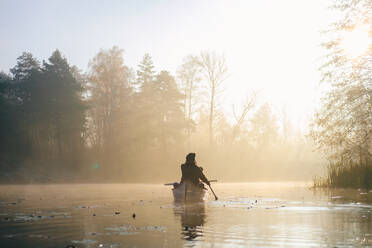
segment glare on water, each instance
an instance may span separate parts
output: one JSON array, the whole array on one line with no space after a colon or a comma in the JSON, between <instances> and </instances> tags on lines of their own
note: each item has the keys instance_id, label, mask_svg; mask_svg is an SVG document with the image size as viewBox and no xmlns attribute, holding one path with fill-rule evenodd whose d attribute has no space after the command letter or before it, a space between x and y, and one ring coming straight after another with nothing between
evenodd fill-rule
<instances>
[{"instance_id":1,"label":"glare on water","mask_svg":"<svg viewBox=\"0 0 372 248\"><path fill-rule=\"evenodd\" d=\"M78 247L320 247L372 247L372 192L359 190L314 191L299 183L239 183L229 184L221 183L212 185L219 198L216 202L212 196L207 202L186 204L174 203L170 188L162 185L118 184L58 185L1 186L0 201L0 247L64 247L71 245Z\"/></svg>"}]
</instances>

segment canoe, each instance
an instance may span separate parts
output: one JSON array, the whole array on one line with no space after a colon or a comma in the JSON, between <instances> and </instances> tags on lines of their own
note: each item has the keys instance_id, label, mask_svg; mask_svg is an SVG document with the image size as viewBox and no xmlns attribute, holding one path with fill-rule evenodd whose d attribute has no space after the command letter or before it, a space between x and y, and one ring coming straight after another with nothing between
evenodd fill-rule
<instances>
[{"instance_id":1,"label":"canoe","mask_svg":"<svg viewBox=\"0 0 372 248\"><path fill-rule=\"evenodd\" d=\"M204 188L202 188L188 181L186 181L181 184L173 184L173 188L172 190L175 202L198 202L203 201L207 199L208 193L207 195L208 190Z\"/></svg>"}]
</instances>

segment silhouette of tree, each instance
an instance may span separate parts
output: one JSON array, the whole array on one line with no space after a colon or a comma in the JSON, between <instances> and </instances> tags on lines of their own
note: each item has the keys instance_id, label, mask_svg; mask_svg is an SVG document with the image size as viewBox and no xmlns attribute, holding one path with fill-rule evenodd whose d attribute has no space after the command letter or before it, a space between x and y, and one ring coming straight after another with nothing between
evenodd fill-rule
<instances>
[{"instance_id":1,"label":"silhouette of tree","mask_svg":"<svg viewBox=\"0 0 372 248\"><path fill-rule=\"evenodd\" d=\"M342 1L335 1L334 7L341 15L340 20L333 24L328 32L331 38L322 45L328 54L324 57L326 61L320 69L323 76L322 82L328 85L330 89L322 99L322 108L316 113L310 134L318 148L324 150L328 154L330 159L335 160L348 161L353 160L364 164L372 160L372 86L371 82L372 74L372 50L370 44L367 49L355 57L350 56L345 50L343 46L343 35L362 25L366 25L370 28L366 35L370 32L372 6L369 0L346 0Z\"/></svg>"},{"instance_id":2,"label":"silhouette of tree","mask_svg":"<svg viewBox=\"0 0 372 248\"><path fill-rule=\"evenodd\" d=\"M270 144L275 143L278 137L278 127L277 123L276 118L272 112L269 104L266 103L259 108L256 112L251 120L251 131L253 139L255 144L260 150L266 147Z\"/></svg>"},{"instance_id":3,"label":"silhouette of tree","mask_svg":"<svg viewBox=\"0 0 372 248\"><path fill-rule=\"evenodd\" d=\"M89 66L90 71L88 77L89 81L88 85L89 97L88 97L91 108L89 112L89 126L90 130L89 141L95 151L108 162L115 161L123 145L122 136L130 131L125 129L130 118L129 114L130 110L132 89L130 87L130 72L128 68L124 63L123 54L123 50L115 46L108 50L102 50L90 61Z\"/></svg>"},{"instance_id":4,"label":"silhouette of tree","mask_svg":"<svg viewBox=\"0 0 372 248\"><path fill-rule=\"evenodd\" d=\"M10 165L14 165L13 169L19 165L19 161L28 153L24 146L23 138L22 129L20 125L20 121L18 121L22 119L20 108L21 102L17 96L17 91L13 80L11 76L4 73L0 71L0 169L9 172L10 168L6 168Z\"/></svg>"},{"instance_id":5,"label":"silhouette of tree","mask_svg":"<svg viewBox=\"0 0 372 248\"><path fill-rule=\"evenodd\" d=\"M176 84L175 79L166 71L161 71L156 77L154 84L154 96L155 100L154 104L156 109L156 116L153 117L157 119L157 127L154 129L159 131L158 138L161 141L162 149L165 153L167 150L168 144L177 144L181 140L183 140L182 136L185 126L184 114L182 110L182 103L183 95L179 91Z\"/></svg>"},{"instance_id":6,"label":"silhouette of tree","mask_svg":"<svg viewBox=\"0 0 372 248\"><path fill-rule=\"evenodd\" d=\"M237 137L239 137L240 132L242 131L242 127L244 123L246 120L248 113L254 108L256 104L256 100L257 96L255 92L254 92L249 96L247 96L241 110L240 114L238 116L236 113L234 106L233 107L233 113L235 121L232 128L231 142L234 142Z\"/></svg>"},{"instance_id":7,"label":"silhouette of tree","mask_svg":"<svg viewBox=\"0 0 372 248\"><path fill-rule=\"evenodd\" d=\"M49 104L50 112L48 113L51 126L56 141L58 152L58 156L62 157L66 156L70 156L81 150L81 146L83 143L81 140L81 136L84 130L85 120L85 110L86 108L82 99L82 85L79 84L72 74L72 70L67 61L57 49L46 62L44 60L42 71L44 84L43 85L48 93L44 92L43 96L47 98L46 100Z\"/></svg>"},{"instance_id":8,"label":"silhouette of tree","mask_svg":"<svg viewBox=\"0 0 372 248\"><path fill-rule=\"evenodd\" d=\"M144 90L143 87L145 87L153 81L155 77L155 74L153 62L151 57L149 53L146 53L143 58L139 65L138 64L139 70L137 70L137 85L142 89L140 90Z\"/></svg>"},{"instance_id":9,"label":"silhouette of tree","mask_svg":"<svg viewBox=\"0 0 372 248\"><path fill-rule=\"evenodd\" d=\"M142 76L137 78L142 85L141 90L135 99L138 107L137 112L138 134L142 142L141 146L143 150L150 146L156 147L160 146L164 154L167 151L168 143L174 143L184 130L185 128L185 120L181 102L183 98L177 87L175 80L167 71L162 71L154 77L152 69L153 67L151 59L147 53L143 60L142 65L146 64L147 67L141 66L139 75ZM147 78L147 81L143 81L143 78Z\"/></svg>"},{"instance_id":10,"label":"silhouette of tree","mask_svg":"<svg viewBox=\"0 0 372 248\"><path fill-rule=\"evenodd\" d=\"M223 84L227 77L227 69L225 57L221 55L211 52L202 51L195 61L200 68L202 73L204 77L208 83L210 103L209 104L209 142L211 147L213 144L214 130L213 132L214 127L213 122L214 124L216 105L216 99L220 93L222 93L223 87L222 89Z\"/></svg>"},{"instance_id":11,"label":"silhouette of tree","mask_svg":"<svg viewBox=\"0 0 372 248\"><path fill-rule=\"evenodd\" d=\"M196 103L196 91L200 86L197 85L201 80L200 69L197 63L194 62L198 59L191 55L190 55L184 58L183 63L178 70L178 77L181 83L180 83L184 96L184 109L185 115L188 120L192 120L193 113L194 109L193 107Z\"/></svg>"},{"instance_id":12,"label":"silhouette of tree","mask_svg":"<svg viewBox=\"0 0 372 248\"><path fill-rule=\"evenodd\" d=\"M33 166L26 168L27 170L41 168L48 163L49 169L45 173L57 168L62 163L66 173L72 173L71 169L75 169L84 146L83 134L85 123L85 111L86 107L82 99L82 87L73 77L71 68L57 49L46 63L45 60L42 65L29 53L23 53L17 60L17 64L10 70L13 77L1 73L0 86L0 99L2 124L0 128L1 146L7 155L0 153L0 161L6 160L8 164L16 164L20 166L26 161L34 161Z\"/></svg>"},{"instance_id":13,"label":"silhouette of tree","mask_svg":"<svg viewBox=\"0 0 372 248\"><path fill-rule=\"evenodd\" d=\"M22 80L29 78L33 70L37 70L36 71L40 70L40 65L39 61L36 60L31 53L27 52L23 52L22 55L17 58L17 65L11 69L10 70L15 80L19 81Z\"/></svg>"}]
</instances>

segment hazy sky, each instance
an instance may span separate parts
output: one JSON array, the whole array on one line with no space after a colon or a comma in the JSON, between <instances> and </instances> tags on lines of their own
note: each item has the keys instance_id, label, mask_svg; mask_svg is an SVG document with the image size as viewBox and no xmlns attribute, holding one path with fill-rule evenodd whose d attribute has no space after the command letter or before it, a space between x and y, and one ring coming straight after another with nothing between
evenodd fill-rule
<instances>
[{"instance_id":1,"label":"hazy sky","mask_svg":"<svg viewBox=\"0 0 372 248\"><path fill-rule=\"evenodd\" d=\"M223 101L225 110L231 110L231 105L240 103L248 91L253 89L259 91L261 101L269 101L278 112L285 108L294 122L301 122L310 116L319 95L319 74L317 70L322 53L319 44L321 40L320 31L326 27L330 21L330 13L326 8L330 2L323 0L291 0L229 1L215 0L211 1L195 0L179 1L175 0L141 1L91 1L44 1L34 0L30 1L0 0L0 29L2 36L0 43L0 69L7 72L16 62L16 58L24 51L29 51L40 60L47 59L56 48L60 49L72 65L76 65L85 71L89 61L101 48L111 48L114 44L124 49L126 64L135 69L145 52L149 52L152 56L157 70L170 70L173 74L181 63L184 56L206 50L216 51L225 55L231 76L226 83L226 93Z\"/></svg>"}]
</instances>

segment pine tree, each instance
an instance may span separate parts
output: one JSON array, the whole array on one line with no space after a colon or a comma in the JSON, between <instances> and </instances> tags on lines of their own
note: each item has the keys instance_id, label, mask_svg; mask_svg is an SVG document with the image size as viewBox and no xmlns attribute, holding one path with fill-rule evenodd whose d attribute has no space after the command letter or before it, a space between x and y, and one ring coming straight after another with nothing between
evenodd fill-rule
<instances>
[{"instance_id":1,"label":"pine tree","mask_svg":"<svg viewBox=\"0 0 372 248\"><path fill-rule=\"evenodd\" d=\"M85 113L86 107L82 99L82 87L73 76L71 68L66 60L57 49L46 62L44 60L42 71L43 74L42 87L44 99L48 103L48 110L44 112L51 128L57 147L57 153L59 157L65 156L73 154L78 150L82 144L81 138L85 123Z\"/></svg>"},{"instance_id":2,"label":"pine tree","mask_svg":"<svg viewBox=\"0 0 372 248\"><path fill-rule=\"evenodd\" d=\"M18 81L27 79L31 74L34 71L39 71L40 69L40 65L39 61L36 60L31 53L27 52L23 52L22 55L17 58L17 65L11 69L10 70L14 78L14 79Z\"/></svg>"},{"instance_id":3,"label":"pine tree","mask_svg":"<svg viewBox=\"0 0 372 248\"><path fill-rule=\"evenodd\" d=\"M137 83L141 90L142 88L142 91L145 86L153 82L155 78L155 74L153 62L151 57L150 54L146 53L143 58L139 65L138 64L139 70L137 70Z\"/></svg>"}]
</instances>

